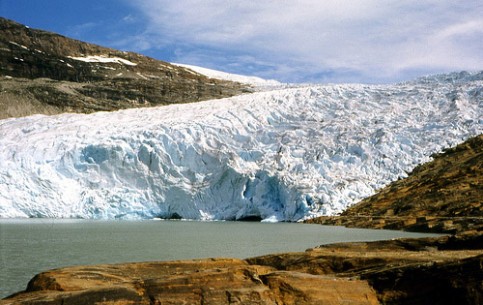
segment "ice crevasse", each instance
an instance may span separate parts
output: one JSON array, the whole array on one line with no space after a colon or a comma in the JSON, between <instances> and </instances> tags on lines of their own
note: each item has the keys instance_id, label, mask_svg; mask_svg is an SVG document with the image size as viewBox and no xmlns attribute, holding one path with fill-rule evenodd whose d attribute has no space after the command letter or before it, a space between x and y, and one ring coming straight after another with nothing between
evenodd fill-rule
<instances>
[{"instance_id":1,"label":"ice crevasse","mask_svg":"<svg viewBox=\"0 0 483 305\"><path fill-rule=\"evenodd\" d=\"M111 219L133 219L182 217L187 219L228 220L258 217L267 221L295 221L317 215L331 215L339 212L394 180L403 177L418 164L430 160L430 155L483 132L483 73L444 75L395 85L317 85L279 89L198 103L90 114L39 115L0 121L0 218L35 217Z\"/></svg>"}]
</instances>

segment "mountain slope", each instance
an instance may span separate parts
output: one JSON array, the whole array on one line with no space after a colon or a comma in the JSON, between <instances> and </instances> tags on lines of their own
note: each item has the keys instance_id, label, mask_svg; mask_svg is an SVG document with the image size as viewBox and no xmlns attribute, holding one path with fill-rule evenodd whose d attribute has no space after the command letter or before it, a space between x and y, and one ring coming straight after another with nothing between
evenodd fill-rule
<instances>
[{"instance_id":1,"label":"mountain slope","mask_svg":"<svg viewBox=\"0 0 483 305\"><path fill-rule=\"evenodd\" d=\"M351 207L342 213L341 217L313 219L309 222L328 224L340 224L352 226L445 232L457 232L483 229L483 135L479 135L455 147L435 156L433 161L417 167L413 171L407 178L394 182L374 195Z\"/></svg>"},{"instance_id":2,"label":"mountain slope","mask_svg":"<svg viewBox=\"0 0 483 305\"><path fill-rule=\"evenodd\" d=\"M249 85L222 80L212 79L188 69L130 52L123 52L67 38L53 33L33 29L0 17L0 119L40 113L49 114L65 112L75 112L88 113L102 110L107 111L127 108L199 101L236 95L251 90Z\"/></svg>"},{"instance_id":3,"label":"mountain slope","mask_svg":"<svg viewBox=\"0 0 483 305\"><path fill-rule=\"evenodd\" d=\"M393 181L406 176L415 166L430 159L430 155L483 132L482 74L459 73L431 80L427 79L405 84L377 86L353 85L313 86L270 91L199 103L81 115L38 116L0 121L0 217L45 217L126 218L178 217L196 219L239 219L257 217L267 220L293 221L312 216L338 213Z\"/></svg>"}]
</instances>

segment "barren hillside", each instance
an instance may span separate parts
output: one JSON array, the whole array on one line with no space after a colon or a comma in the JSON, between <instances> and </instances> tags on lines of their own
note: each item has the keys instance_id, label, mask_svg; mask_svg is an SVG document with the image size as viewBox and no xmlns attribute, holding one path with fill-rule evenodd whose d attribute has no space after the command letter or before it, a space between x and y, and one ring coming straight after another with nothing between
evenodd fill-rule
<instances>
[{"instance_id":1,"label":"barren hillside","mask_svg":"<svg viewBox=\"0 0 483 305\"><path fill-rule=\"evenodd\" d=\"M53 114L65 112L90 113L97 111L106 111L129 108L199 101L236 95L250 90L249 86L238 83L208 78L189 69L173 65L131 52L124 52L78 41L46 31L36 30L0 17L0 118L16 117L39 113L44 114Z\"/></svg>"}]
</instances>

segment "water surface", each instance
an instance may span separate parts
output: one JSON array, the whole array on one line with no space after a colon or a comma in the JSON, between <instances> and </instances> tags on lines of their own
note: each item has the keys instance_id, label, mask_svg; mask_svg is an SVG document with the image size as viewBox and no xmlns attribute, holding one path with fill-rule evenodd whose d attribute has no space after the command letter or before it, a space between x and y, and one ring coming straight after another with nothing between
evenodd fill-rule
<instances>
[{"instance_id":1,"label":"water surface","mask_svg":"<svg viewBox=\"0 0 483 305\"><path fill-rule=\"evenodd\" d=\"M24 219L20 220L8 219L0 219L0 298L24 289L29 280L37 273L50 269L74 265L128 262L137 261L153 261L216 257L227 257L246 258L271 253L301 251L323 244L346 241L361 241L390 239L400 237L418 237L431 235L397 231L356 229L349 229L341 227L288 223L222 222L154 221L104 221L80 220Z\"/></svg>"}]
</instances>

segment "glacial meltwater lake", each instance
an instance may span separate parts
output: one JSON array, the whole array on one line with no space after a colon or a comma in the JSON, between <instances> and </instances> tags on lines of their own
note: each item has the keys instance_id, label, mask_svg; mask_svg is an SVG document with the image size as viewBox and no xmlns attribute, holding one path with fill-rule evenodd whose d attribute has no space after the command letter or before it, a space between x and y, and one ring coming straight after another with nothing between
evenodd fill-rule
<instances>
[{"instance_id":1,"label":"glacial meltwater lake","mask_svg":"<svg viewBox=\"0 0 483 305\"><path fill-rule=\"evenodd\" d=\"M171 221L105 221L83 220L21 219L0 219L0 299L25 288L28 282L35 274L50 269L74 265L146 261L154 261L217 257L228 257L245 258L273 253L301 251L323 244L348 241L363 241L410 237L434 236L434 234L424 234L382 230L350 229L340 227L290 223L221 222Z\"/></svg>"}]
</instances>

